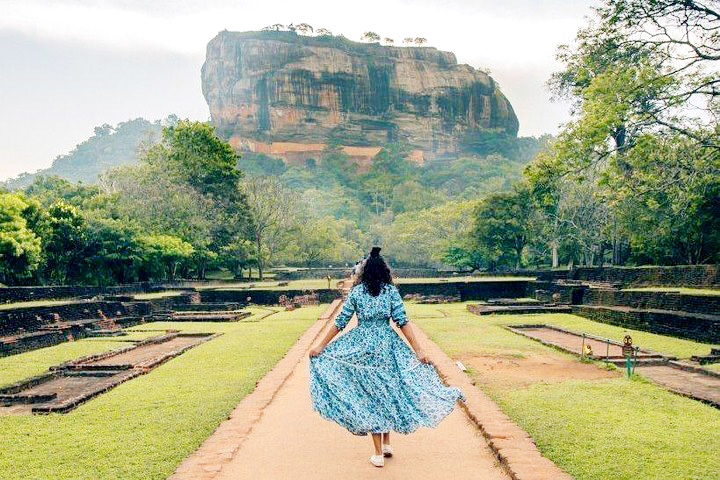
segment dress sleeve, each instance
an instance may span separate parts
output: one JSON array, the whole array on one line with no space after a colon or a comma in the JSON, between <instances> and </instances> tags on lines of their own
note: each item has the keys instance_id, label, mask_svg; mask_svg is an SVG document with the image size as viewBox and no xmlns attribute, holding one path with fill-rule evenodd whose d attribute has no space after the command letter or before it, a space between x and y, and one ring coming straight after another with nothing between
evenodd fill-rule
<instances>
[{"instance_id":1,"label":"dress sleeve","mask_svg":"<svg viewBox=\"0 0 720 480\"><path fill-rule=\"evenodd\" d=\"M398 289L394 286L391 286L391 299L390 297L391 315L393 320L398 327L402 327L407 324L409 320L408 320L403 301Z\"/></svg>"},{"instance_id":2,"label":"dress sleeve","mask_svg":"<svg viewBox=\"0 0 720 480\"><path fill-rule=\"evenodd\" d=\"M352 289L345 300L341 309L340 313L336 316L335 321L335 325L338 330L343 330L350 320L355 312L355 298L354 289Z\"/></svg>"}]
</instances>

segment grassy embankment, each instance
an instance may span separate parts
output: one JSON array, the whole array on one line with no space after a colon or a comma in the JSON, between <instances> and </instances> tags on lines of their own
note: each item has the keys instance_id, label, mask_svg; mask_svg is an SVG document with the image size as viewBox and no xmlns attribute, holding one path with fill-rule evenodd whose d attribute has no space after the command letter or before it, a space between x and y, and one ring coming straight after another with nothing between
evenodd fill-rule
<instances>
[{"instance_id":1,"label":"grassy embankment","mask_svg":"<svg viewBox=\"0 0 720 480\"><path fill-rule=\"evenodd\" d=\"M129 331L147 329L174 329L197 332L224 332L222 336L194 348L149 373L122 384L69 413L43 416L0 416L0 478L72 480L93 479L163 479L172 473L175 467L206 438L244 396L253 390L256 382L275 364L320 314L326 306L319 306L278 313L259 321L255 321L267 313L267 309L251 309L255 315L241 322L219 323L160 322L132 327ZM121 347L128 344L106 339L85 339L0 359L0 383L10 383L46 370L48 366L83 355ZM135 332L139 337L149 332Z\"/></svg>"},{"instance_id":2,"label":"grassy embankment","mask_svg":"<svg viewBox=\"0 0 720 480\"><path fill-rule=\"evenodd\" d=\"M477 386L486 392L520 425L529 432L543 453L578 480L635 479L673 480L682 479L718 479L720 475L720 410L674 394L640 379L628 380L618 375L611 378L588 380L573 379L570 371L567 380L552 382L537 378L523 384L501 375L492 375L471 369L469 373L477 381ZM557 356L572 362L579 362L577 358L503 329L502 324L545 323L619 340L627 333L632 335L637 345L684 358L697 353L708 354L710 345L615 327L571 315L559 314L479 317L468 313L464 304L447 305L408 305L411 317L453 358L475 356L490 359L506 359L523 369L523 359Z\"/></svg>"},{"instance_id":3,"label":"grassy embankment","mask_svg":"<svg viewBox=\"0 0 720 480\"><path fill-rule=\"evenodd\" d=\"M682 295L698 295L715 296L720 295L720 289L687 288L685 287L655 287L651 286L649 287L640 287L623 289L623 291L636 292L659 292L678 293Z\"/></svg>"}]
</instances>

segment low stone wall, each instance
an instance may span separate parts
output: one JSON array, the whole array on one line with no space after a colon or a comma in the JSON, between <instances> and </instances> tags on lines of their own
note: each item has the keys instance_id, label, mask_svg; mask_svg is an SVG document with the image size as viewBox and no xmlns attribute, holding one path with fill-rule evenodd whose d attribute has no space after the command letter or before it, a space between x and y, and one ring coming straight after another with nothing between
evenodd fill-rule
<instances>
[{"instance_id":1,"label":"low stone wall","mask_svg":"<svg viewBox=\"0 0 720 480\"><path fill-rule=\"evenodd\" d=\"M625 306L640 309L654 309L720 315L720 295L715 296L705 295L690 295L668 292L653 292L647 291L637 292L608 289L598 289L592 288L586 290L583 299L583 304L613 306Z\"/></svg>"},{"instance_id":2,"label":"low stone wall","mask_svg":"<svg viewBox=\"0 0 720 480\"><path fill-rule=\"evenodd\" d=\"M593 282L614 283L620 283L626 286L665 286L688 287L701 287L720 288L720 265L682 265L678 266L619 267L579 267L568 271L558 270L537 272L538 280L545 281L550 281L567 278L567 279Z\"/></svg>"},{"instance_id":3,"label":"low stone wall","mask_svg":"<svg viewBox=\"0 0 720 480\"><path fill-rule=\"evenodd\" d=\"M332 279L340 279L349 277L353 267L347 268L317 269L303 269L291 272L276 272L275 280L283 281L288 280L313 279L325 278L329 275ZM428 268L393 268L392 271L394 276L398 278L430 278L451 277L453 272L444 271Z\"/></svg>"},{"instance_id":4,"label":"low stone wall","mask_svg":"<svg viewBox=\"0 0 720 480\"><path fill-rule=\"evenodd\" d=\"M61 331L53 331L37 332L36 334L24 336L16 341L10 343L0 342L0 357L8 356L55 345L69 340L71 335L73 339L82 337L81 328L70 328L72 329Z\"/></svg>"},{"instance_id":5,"label":"low stone wall","mask_svg":"<svg viewBox=\"0 0 720 480\"><path fill-rule=\"evenodd\" d=\"M529 284L533 292L532 297L542 302L548 303L581 304L584 302L584 296L588 287L584 285L576 285L557 283L546 281L536 281ZM559 295L557 301L553 298L555 294Z\"/></svg>"},{"instance_id":6,"label":"low stone wall","mask_svg":"<svg viewBox=\"0 0 720 480\"><path fill-rule=\"evenodd\" d=\"M454 281L430 283L397 283L401 295L412 295L458 297L460 301L477 300L486 300L492 298L516 298L528 296L530 280L509 280L505 281L472 282L462 281ZM218 289L201 291L202 302L206 303L227 302L247 302L260 305L277 305L281 296L293 297L315 292L319 295L319 303L329 303L333 300L340 297L340 292L335 289L320 289L311 291L301 290L265 290L261 289L243 290L227 290Z\"/></svg>"},{"instance_id":7,"label":"low stone wall","mask_svg":"<svg viewBox=\"0 0 720 480\"><path fill-rule=\"evenodd\" d=\"M226 302L249 303L259 305L279 305L281 296L285 296L289 298L305 295L312 293L317 293L319 303L330 303L342 294L336 289L321 289L309 291L305 290L263 290L259 289L247 290L208 290L200 292L201 298L203 303L219 303Z\"/></svg>"},{"instance_id":8,"label":"low stone wall","mask_svg":"<svg viewBox=\"0 0 720 480\"><path fill-rule=\"evenodd\" d=\"M15 334L21 329L27 332L35 331L44 325L55 323L55 314L59 315L61 321L70 321L94 318L99 318L98 309L109 318L114 318L120 316L141 316L147 313L148 304L144 302L125 303L121 302L102 302L82 302L51 306L33 307L26 307L9 310L0 311L0 336L11 335Z\"/></svg>"},{"instance_id":9,"label":"low stone wall","mask_svg":"<svg viewBox=\"0 0 720 480\"><path fill-rule=\"evenodd\" d=\"M683 312L671 312L663 310L644 310L625 307L615 307L591 305L572 305L573 313L593 320L634 329L710 343L720 343L720 316L700 314L690 314Z\"/></svg>"},{"instance_id":10,"label":"low stone wall","mask_svg":"<svg viewBox=\"0 0 720 480\"><path fill-rule=\"evenodd\" d=\"M0 303L7 303L55 299L65 299L87 297L99 295L117 295L141 293L152 291L153 287L149 282L105 287L79 286L43 286L21 287L0 287Z\"/></svg>"},{"instance_id":11,"label":"low stone wall","mask_svg":"<svg viewBox=\"0 0 720 480\"><path fill-rule=\"evenodd\" d=\"M524 280L508 280L504 281L470 282L453 281L434 283L402 283L396 284L402 296L409 295L457 297L462 301L475 300L486 300L492 298L517 298L529 296L528 295L530 281Z\"/></svg>"}]
</instances>

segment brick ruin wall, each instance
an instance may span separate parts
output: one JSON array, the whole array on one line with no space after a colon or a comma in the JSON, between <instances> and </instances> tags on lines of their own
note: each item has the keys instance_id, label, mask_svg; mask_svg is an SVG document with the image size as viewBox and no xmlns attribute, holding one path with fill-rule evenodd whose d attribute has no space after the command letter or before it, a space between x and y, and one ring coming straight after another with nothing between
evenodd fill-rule
<instances>
[{"instance_id":1,"label":"brick ruin wall","mask_svg":"<svg viewBox=\"0 0 720 480\"><path fill-rule=\"evenodd\" d=\"M115 286L100 287L90 286L43 286L21 287L0 287L0 303L7 303L54 299L63 299L89 297L100 295L117 295L141 293L152 291L152 284L145 282Z\"/></svg>"},{"instance_id":2,"label":"brick ruin wall","mask_svg":"<svg viewBox=\"0 0 720 480\"><path fill-rule=\"evenodd\" d=\"M350 274L352 268L328 268L324 269L318 268L316 269L302 269L290 272L285 272L281 271L276 273L275 280L283 281L288 280L315 279L328 277L328 275L333 279L340 279L347 278ZM453 273L430 268L395 268L391 271L396 278L433 278L448 277Z\"/></svg>"},{"instance_id":3,"label":"brick ruin wall","mask_svg":"<svg viewBox=\"0 0 720 480\"><path fill-rule=\"evenodd\" d=\"M587 305L573 305L573 313L596 321L643 331L683 338L714 344L720 343L720 315L713 318L706 316L689 316L667 311L632 309L624 310L603 309L593 308Z\"/></svg>"},{"instance_id":4,"label":"brick ruin wall","mask_svg":"<svg viewBox=\"0 0 720 480\"><path fill-rule=\"evenodd\" d=\"M412 295L458 297L461 301L474 300L486 300L490 298L514 298L525 297L529 295L529 281L517 280L519 281L457 282L397 284L401 295ZM250 296L250 303L262 305L277 305L281 296L291 297L308 294L307 290L264 290L260 289L248 290L218 290L201 291L202 302L212 303L217 302L245 302ZM329 303L340 296L340 292L335 289L318 289L312 291L318 293L319 303Z\"/></svg>"},{"instance_id":5,"label":"brick ruin wall","mask_svg":"<svg viewBox=\"0 0 720 480\"><path fill-rule=\"evenodd\" d=\"M27 332L36 330L45 325L56 323L56 314L60 321L69 321L80 320L99 317L98 310L110 319L120 316L141 316L149 313L149 304L145 302L136 302L130 303L115 301L108 302L104 301L92 302L71 303L63 305L29 307L0 311L0 336L16 334L21 329Z\"/></svg>"},{"instance_id":6,"label":"brick ruin wall","mask_svg":"<svg viewBox=\"0 0 720 480\"><path fill-rule=\"evenodd\" d=\"M628 268L622 267L580 268L569 271L537 272L537 280L534 285L536 298L550 303L554 294L559 294L559 302L573 305L574 313L593 320L634 329L711 343L720 343L720 295L694 295L676 292L623 291L622 288L647 286L713 288L720 288L720 273L717 265L701 265L697 266L649 267ZM615 288L589 285L582 282L615 284L621 287Z\"/></svg>"},{"instance_id":7,"label":"brick ruin wall","mask_svg":"<svg viewBox=\"0 0 720 480\"><path fill-rule=\"evenodd\" d=\"M712 288L720 288L720 265L683 265L679 266L618 267L579 267L569 270L558 270L552 271L546 270L533 272L538 279L547 281L563 279L609 283L621 283L626 286L656 286Z\"/></svg>"}]
</instances>

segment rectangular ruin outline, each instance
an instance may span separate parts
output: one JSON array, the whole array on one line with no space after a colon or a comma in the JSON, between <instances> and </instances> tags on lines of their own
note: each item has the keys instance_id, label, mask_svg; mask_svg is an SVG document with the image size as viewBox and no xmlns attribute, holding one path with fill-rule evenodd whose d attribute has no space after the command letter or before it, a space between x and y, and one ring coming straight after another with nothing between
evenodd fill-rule
<instances>
[{"instance_id":1,"label":"rectangular ruin outline","mask_svg":"<svg viewBox=\"0 0 720 480\"><path fill-rule=\"evenodd\" d=\"M19 395L22 391L64 376L118 376L117 381L102 387L71 398L56 406L51 405L32 407L31 414L67 413L98 395L106 392L127 381L149 372L164 363L184 353L188 350L223 335L222 332L209 333L195 332L182 333L175 331L169 334L156 337L151 337L131 346L82 357L75 360L51 367L47 372L4 387L0 389L0 398L5 406L34 403L44 400L41 395L35 395L37 401L24 401L28 396ZM143 362L137 365L124 364L120 365L105 365L100 368L93 367L87 363L112 357L143 346L168 341L179 336L188 337L202 337L199 341L171 351L149 362ZM10 396L14 396L14 400L9 402Z\"/></svg>"}]
</instances>

